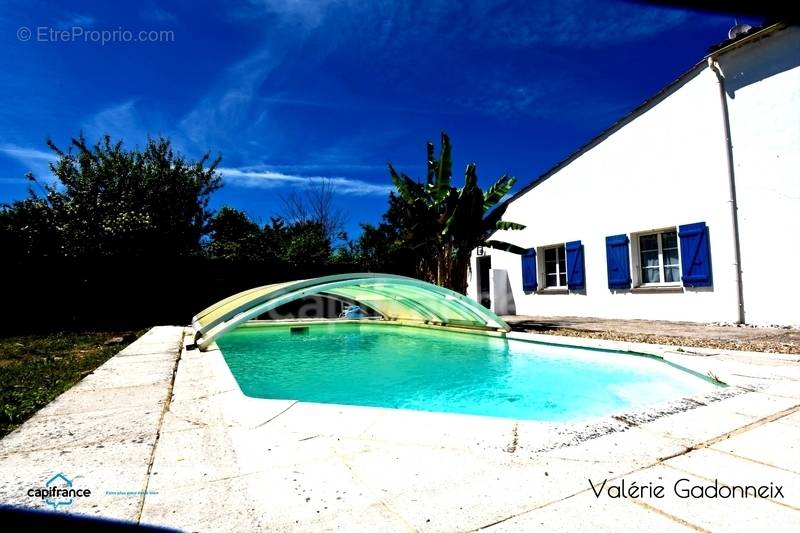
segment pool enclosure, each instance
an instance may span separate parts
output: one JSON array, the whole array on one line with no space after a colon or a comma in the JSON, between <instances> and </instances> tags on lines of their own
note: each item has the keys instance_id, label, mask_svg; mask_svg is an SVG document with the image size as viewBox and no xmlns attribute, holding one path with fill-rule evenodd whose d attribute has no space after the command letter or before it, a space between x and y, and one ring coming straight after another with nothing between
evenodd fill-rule
<instances>
[{"instance_id":1,"label":"pool enclosure","mask_svg":"<svg viewBox=\"0 0 800 533\"><path fill-rule=\"evenodd\" d=\"M220 335L280 306L305 297L316 295L355 303L371 310L384 320L403 324L466 328L498 332L507 332L511 329L502 319L473 300L456 292L408 277L387 274L367 273L350 273L267 285L240 292L216 303L197 314L192 320L196 343L201 350L207 349Z\"/></svg>"}]
</instances>

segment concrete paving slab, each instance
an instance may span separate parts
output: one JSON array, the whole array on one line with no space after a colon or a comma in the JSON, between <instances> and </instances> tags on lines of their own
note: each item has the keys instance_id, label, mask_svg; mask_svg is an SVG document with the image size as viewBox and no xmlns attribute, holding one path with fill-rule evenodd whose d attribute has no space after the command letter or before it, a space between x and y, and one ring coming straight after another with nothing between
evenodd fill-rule
<instances>
[{"instance_id":1,"label":"concrete paving slab","mask_svg":"<svg viewBox=\"0 0 800 533\"><path fill-rule=\"evenodd\" d=\"M119 387L154 386L161 388L170 387L175 364L174 358L172 361L166 360L155 362L147 362L110 365L99 369L85 378L80 384L76 385L77 390L86 390L93 391Z\"/></svg>"},{"instance_id":2,"label":"concrete paving slab","mask_svg":"<svg viewBox=\"0 0 800 533\"><path fill-rule=\"evenodd\" d=\"M58 473L63 473L73 481L75 488L89 489L93 494L87 498L76 498L74 504L58 509L66 512L96 515L127 520L135 520L142 496L124 497L105 494L109 491L142 491L147 484L147 469L153 449L152 442L130 442L113 444L98 444L51 450L38 450L30 452L19 452L0 456L0 501L9 504L44 509L50 508L43 500L28 495L28 489L44 486L45 482Z\"/></svg>"},{"instance_id":3,"label":"concrete paving slab","mask_svg":"<svg viewBox=\"0 0 800 533\"><path fill-rule=\"evenodd\" d=\"M787 470L800 474L800 432L794 431L789 426L776 424L767 424L736 435L711 446L711 448Z\"/></svg>"},{"instance_id":4,"label":"concrete paving slab","mask_svg":"<svg viewBox=\"0 0 800 533\"><path fill-rule=\"evenodd\" d=\"M798 412L793 414L786 416L775 421L779 424L784 424L796 427L800 427L800 412Z\"/></svg>"},{"instance_id":5,"label":"concrete paving slab","mask_svg":"<svg viewBox=\"0 0 800 533\"><path fill-rule=\"evenodd\" d=\"M428 531L447 531L471 529L500 519L512 513L546 501L553 496L553 490L536 487L534 479L546 479L544 466L531 462L503 462L494 457L466 452L417 446L373 443L345 456L345 461L356 477L377 494L394 511L415 528ZM562 486L562 490L569 492L570 488ZM485 506L480 502L493 502Z\"/></svg>"},{"instance_id":6,"label":"concrete paving slab","mask_svg":"<svg viewBox=\"0 0 800 533\"><path fill-rule=\"evenodd\" d=\"M586 465L592 464L607 465L610 471L617 472L634 470L654 463L662 459L675 456L686 451L687 447L676 439L654 433L650 433L640 428L631 428L625 431L614 433L574 445L542 452L536 457L551 459L560 459L582 463Z\"/></svg>"},{"instance_id":7,"label":"concrete paving slab","mask_svg":"<svg viewBox=\"0 0 800 533\"><path fill-rule=\"evenodd\" d=\"M328 458L317 461L310 461L298 455L295 462L284 462L272 465L268 470L256 474L248 475L243 478L249 488L249 493L267 523L284 524L288 525L295 524L298 529L304 529L309 523L324 519L336 520L338 516L355 508L367 508L380 502L378 496L360 481L355 474L341 458Z\"/></svg>"},{"instance_id":8,"label":"concrete paving slab","mask_svg":"<svg viewBox=\"0 0 800 533\"><path fill-rule=\"evenodd\" d=\"M40 411L41 416L67 415L108 410L117 410L123 407L138 407L146 411L163 408L168 397L169 382L163 382L155 384L136 386L105 388L98 389L85 387L70 389L73 394L60 396Z\"/></svg>"},{"instance_id":9,"label":"concrete paving slab","mask_svg":"<svg viewBox=\"0 0 800 533\"><path fill-rule=\"evenodd\" d=\"M778 396L800 400L800 381L796 380L790 381L783 381L770 383L762 392L769 395Z\"/></svg>"},{"instance_id":10,"label":"concrete paving slab","mask_svg":"<svg viewBox=\"0 0 800 533\"><path fill-rule=\"evenodd\" d=\"M514 438L515 421L510 419L427 412L420 411L381 409L374 421L363 433L364 438L379 441L446 448L485 450L490 449L500 451L509 446Z\"/></svg>"},{"instance_id":11,"label":"concrete paving slab","mask_svg":"<svg viewBox=\"0 0 800 533\"><path fill-rule=\"evenodd\" d=\"M736 398L732 398L724 401L712 403L693 413L679 413L667 416L642 424L638 426L641 430L658 434L674 439L682 445L688 447L705 442L709 440L755 422L758 417L745 415L737 412L739 404L734 407L725 405Z\"/></svg>"},{"instance_id":12,"label":"concrete paving slab","mask_svg":"<svg viewBox=\"0 0 800 533\"><path fill-rule=\"evenodd\" d=\"M108 444L151 441L155 438L162 409L143 409L139 407L124 407L102 411L36 416L27 423L26 430L13 432L0 441L0 455L19 452L30 452L38 450L57 450L65 448L85 447L100 444Z\"/></svg>"},{"instance_id":13,"label":"concrete paving slab","mask_svg":"<svg viewBox=\"0 0 800 533\"><path fill-rule=\"evenodd\" d=\"M302 438L312 436L324 436L357 437L369 429L383 413L384 410L366 407L298 402L294 402L291 407L265 425L273 432L292 433L298 435Z\"/></svg>"},{"instance_id":14,"label":"concrete paving slab","mask_svg":"<svg viewBox=\"0 0 800 533\"><path fill-rule=\"evenodd\" d=\"M737 414L758 418L762 418L781 411L795 407L800 407L800 400L796 399L769 395L758 392L754 392L731 398L724 402L720 403L720 407L731 411Z\"/></svg>"},{"instance_id":15,"label":"concrete paving slab","mask_svg":"<svg viewBox=\"0 0 800 533\"><path fill-rule=\"evenodd\" d=\"M622 531L648 531L668 533L681 533L697 531L697 529L681 523L664 515L650 511L627 500L598 499L591 493L585 492L577 495L519 515L506 521L486 528L487 533L514 533L522 531L581 532L599 532L616 533Z\"/></svg>"},{"instance_id":16,"label":"concrete paving slab","mask_svg":"<svg viewBox=\"0 0 800 533\"><path fill-rule=\"evenodd\" d=\"M664 486L663 498L646 497L631 499L648 508L652 508L709 531L729 532L770 531L796 531L800 520L800 512L764 499L752 498L747 499L700 497L692 497L689 491L696 490L702 491L714 484L705 479L662 465L658 465L625 477L629 486L635 481L641 486ZM600 498L609 498L605 494ZM689 493L690 497L681 497Z\"/></svg>"},{"instance_id":17,"label":"concrete paving slab","mask_svg":"<svg viewBox=\"0 0 800 533\"><path fill-rule=\"evenodd\" d=\"M712 482L716 479L728 486L735 485L767 486L771 483L783 487L783 494L779 497L771 498L773 502L787 505L800 511L800 474L750 461L744 461L731 455L711 449L699 449L687 454L665 461L665 465L691 474L695 476Z\"/></svg>"},{"instance_id":18,"label":"concrete paving slab","mask_svg":"<svg viewBox=\"0 0 800 533\"><path fill-rule=\"evenodd\" d=\"M140 523L161 526L167 525L171 527L186 531L258 531L270 529L270 524L261 521L257 506L249 498L246 484L239 478L221 480L180 488L161 489L157 495L147 497L140 518Z\"/></svg>"},{"instance_id":19,"label":"concrete paving slab","mask_svg":"<svg viewBox=\"0 0 800 533\"><path fill-rule=\"evenodd\" d=\"M169 485L169 490L210 482L239 475L241 471L237 463L229 433L226 428L205 427L180 431L162 432L158 441L158 446L151 472L151 479L154 486L165 483ZM198 455L204 458L201 462L194 460Z\"/></svg>"}]
</instances>

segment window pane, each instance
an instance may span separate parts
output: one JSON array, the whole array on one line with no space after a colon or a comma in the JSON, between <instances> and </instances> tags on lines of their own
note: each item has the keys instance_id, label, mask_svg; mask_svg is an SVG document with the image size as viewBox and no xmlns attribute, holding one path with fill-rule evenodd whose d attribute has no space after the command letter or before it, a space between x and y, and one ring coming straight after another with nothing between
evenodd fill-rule
<instances>
[{"instance_id":1,"label":"window pane","mask_svg":"<svg viewBox=\"0 0 800 533\"><path fill-rule=\"evenodd\" d=\"M671 250L665 249L663 253L664 265L667 266L675 266L679 264L678 251L676 248Z\"/></svg>"},{"instance_id":2,"label":"window pane","mask_svg":"<svg viewBox=\"0 0 800 533\"><path fill-rule=\"evenodd\" d=\"M658 267L654 268L642 268L642 283L660 283L660 273Z\"/></svg>"},{"instance_id":3,"label":"window pane","mask_svg":"<svg viewBox=\"0 0 800 533\"><path fill-rule=\"evenodd\" d=\"M671 248L677 248L677 236L676 232L672 231L673 232L666 232L662 234L662 245L664 249Z\"/></svg>"},{"instance_id":4,"label":"window pane","mask_svg":"<svg viewBox=\"0 0 800 533\"><path fill-rule=\"evenodd\" d=\"M555 248L545 249L545 261L556 261L556 250Z\"/></svg>"},{"instance_id":5,"label":"window pane","mask_svg":"<svg viewBox=\"0 0 800 533\"><path fill-rule=\"evenodd\" d=\"M641 254L641 263L643 267L659 267L659 262L658 253L656 249L656 251L643 251Z\"/></svg>"},{"instance_id":6,"label":"window pane","mask_svg":"<svg viewBox=\"0 0 800 533\"><path fill-rule=\"evenodd\" d=\"M546 279L546 286L549 287L553 286L557 286L557 276L554 272L553 274L547 274Z\"/></svg>"},{"instance_id":7,"label":"window pane","mask_svg":"<svg viewBox=\"0 0 800 533\"><path fill-rule=\"evenodd\" d=\"M665 267L664 271L665 273L665 282L679 282L679 271L678 267Z\"/></svg>"},{"instance_id":8,"label":"window pane","mask_svg":"<svg viewBox=\"0 0 800 533\"><path fill-rule=\"evenodd\" d=\"M563 246L559 247L558 248L558 257L561 262L565 261L565 247Z\"/></svg>"},{"instance_id":9,"label":"window pane","mask_svg":"<svg viewBox=\"0 0 800 533\"><path fill-rule=\"evenodd\" d=\"M566 272L566 265L565 258L564 260L563 258L559 260L559 271L562 272Z\"/></svg>"},{"instance_id":10,"label":"window pane","mask_svg":"<svg viewBox=\"0 0 800 533\"><path fill-rule=\"evenodd\" d=\"M561 286L565 286L567 285L566 278L566 273L561 273L560 276L559 281L559 285Z\"/></svg>"},{"instance_id":11,"label":"window pane","mask_svg":"<svg viewBox=\"0 0 800 533\"><path fill-rule=\"evenodd\" d=\"M643 235L639 237L640 249L641 251L652 250L658 250L658 242L656 233L651 235Z\"/></svg>"}]
</instances>

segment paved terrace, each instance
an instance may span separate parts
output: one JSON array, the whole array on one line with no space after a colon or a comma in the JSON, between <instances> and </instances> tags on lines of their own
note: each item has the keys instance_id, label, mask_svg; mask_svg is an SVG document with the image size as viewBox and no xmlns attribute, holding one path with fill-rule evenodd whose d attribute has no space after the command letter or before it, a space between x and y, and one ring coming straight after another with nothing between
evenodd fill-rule
<instances>
[{"instance_id":1,"label":"paved terrace","mask_svg":"<svg viewBox=\"0 0 800 533\"><path fill-rule=\"evenodd\" d=\"M219 351L184 350L184 328L158 327L143 336L0 442L0 502L45 509L43 502L26 494L59 471L73 478L75 487L91 488L94 494L58 511L104 516L195 531L266 530L463 531L475 530L614 531L629 529L660 531L796 531L800 520L800 364L797 356L733 353L705 357L648 346L612 343L617 348L656 351L666 359L704 373L710 371L733 386L716 395L678 402L656 410L582 424L552 424L423 412L252 399L242 396ZM782 486L783 497L741 500L679 499L671 488L682 477L687 485L729 484ZM599 484L665 485L665 498L610 498L607 492L596 498L587 480ZM567 339L571 342L609 347L607 340ZM559 337L537 336L541 340L557 342Z\"/></svg>"}]
</instances>

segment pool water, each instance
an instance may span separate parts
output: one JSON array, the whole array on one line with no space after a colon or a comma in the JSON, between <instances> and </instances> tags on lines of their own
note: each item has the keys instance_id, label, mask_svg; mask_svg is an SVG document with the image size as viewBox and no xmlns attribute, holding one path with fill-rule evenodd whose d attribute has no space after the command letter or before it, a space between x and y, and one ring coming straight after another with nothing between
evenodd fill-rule
<instances>
[{"instance_id":1,"label":"pool water","mask_svg":"<svg viewBox=\"0 0 800 533\"><path fill-rule=\"evenodd\" d=\"M708 381L652 358L621 353L552 346L480 335L454 333L410 327L375 324L332 323L299 328L269 326L240 328L221 337L217 343L243 393L252 397L469 414L547 421L575 421L612 414L711 391L715 386Z\"/></svg>"}]
</instances>

